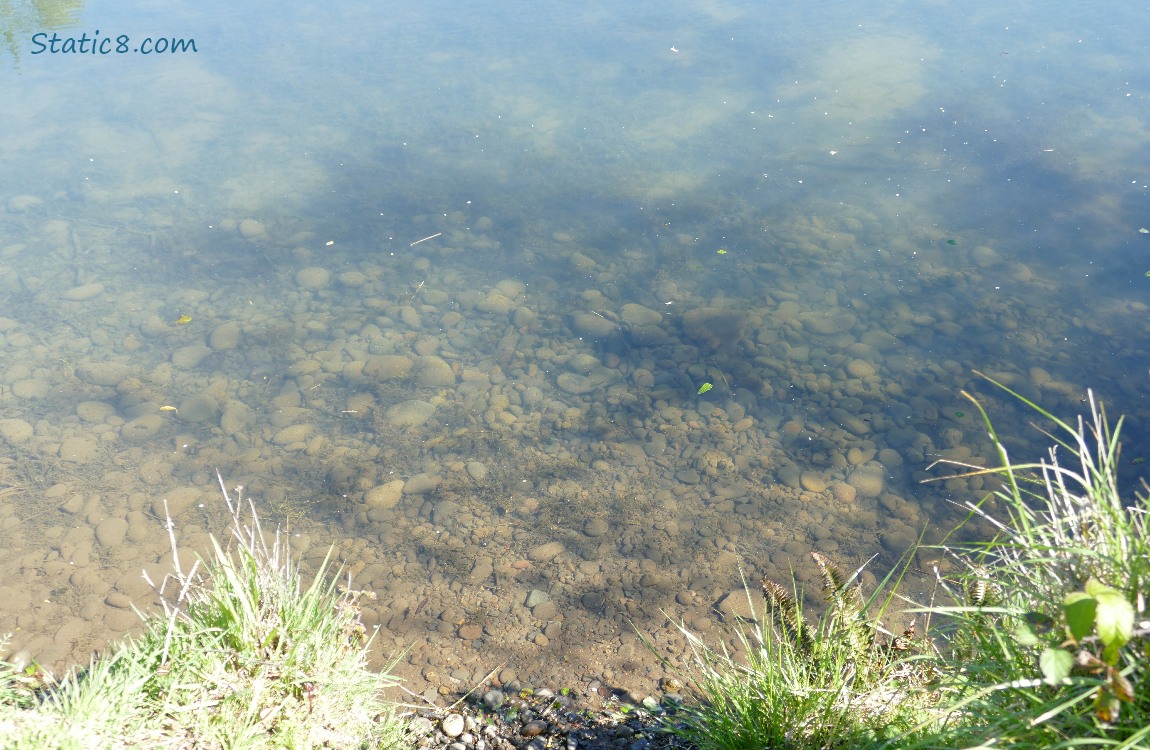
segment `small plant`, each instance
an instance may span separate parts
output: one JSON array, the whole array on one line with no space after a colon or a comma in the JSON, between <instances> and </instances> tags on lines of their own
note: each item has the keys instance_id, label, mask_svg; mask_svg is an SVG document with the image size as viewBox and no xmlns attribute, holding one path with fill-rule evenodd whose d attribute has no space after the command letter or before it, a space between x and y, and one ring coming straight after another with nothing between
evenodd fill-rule
<instances>
[{"instance_id":1,"label":"small plant","mask_svg":"<svg viewBox=\"0 0 1150 750\"><path fill-rule=\"evenodd\" d=\"M69 672L60 681L28 693L13 668L0 665L0 746L25 748L108 747L401 747L402 729L380 691L395 681L367 670L367 638L356 605L361 593L340 585L339 574L330 575L326 559L311 584L304 587L298 565L291 558L286 538L278 534L269 539L260 527L253 507L223 490L232 518L232 537L223 545L213 538L212 554L185 570L180 564L173 523L168 522L175 569L157 589L166 615L148 620L143 636L123 642L83 670Z\"/></svg>"},{"instance_id":2,"label":"small plant","mask_svg":"<svg viewBox=\"0 0 1150 750\"><path fill-rule=\"evenodd\" d=\"M814 552L813 557L820 570L827 607L823 616L813 623L804 615L802 594L768 579L761 582L766 604L766 621L759 621L748 591L753 624L736 627L740 653L734 655L723 646L716 651L680 624L694 652L693 664L683 675L693 702L678 707L668 720L670 730L701 750L760 750L764 748L839 748L873 746L913 725L919 715L911 687L929 676L929 646L915 635L913 625L898 636L884 629L879 620L888 610L907 564L891 572L868 598L864 596L858 581L861 567L848 577L827 557Z\"/></svg>"},{"instance_id":3,"label":"small plant","mask_svg":"<svg viewBox=\"0 0 1150 750\"><path fill-rule=\"evenodd\" d=\"M1145 602L1150 580L1150 502L1144 494L1125 499L1118 486L1121 420L1112 429L1101 406L1089 395L1091 421L1064 422L1004 386L990 380L1057 428L1057 432L1043 431L1055 444L1046 461L1013 465L980 403L965 393L981 414L999 454L1001 467L988 469L958 464L967 471L958 476L994 475L1001 479L1000 487L977 503L969 503L970 518L982 518L999 531L993 540L942 546L964 569L954 580L939 579L957 605L928 609L948 619L951 627L939 631L947 640L947 668L943 672L944 689L952 698L945 704L943 726L932 741L952 748L990 744L1050 748L1077 746L1145 748L1150 740L1150 701L1145 683L1150 657Z\"/></svg>"}]
</instances>

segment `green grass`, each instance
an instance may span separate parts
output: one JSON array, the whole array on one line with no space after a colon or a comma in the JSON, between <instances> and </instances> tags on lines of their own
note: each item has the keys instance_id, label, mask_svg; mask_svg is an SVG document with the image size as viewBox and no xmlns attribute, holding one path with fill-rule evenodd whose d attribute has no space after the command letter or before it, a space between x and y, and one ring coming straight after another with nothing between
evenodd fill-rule
<instances>
[{"instance_id":1,"label":"green grass","mask_svg":"<svg viewBox=\"0 0 1150 750\"><path fill-rule=\"evenodd\" d=\"M213 555L183 571L177 554L173 571L159 587L165 615L147 620L145 634L117 645L110 653L56 681L0 664L0 746L16 748L125 747L271 748L275 747L388 748L404 746L402 727L381 694L395 680L367 669L368 640L355 605L362 593L344 589L326 561L306 588L285 537L264 535L251 505L248 522L243 522L243 503L223 493L233 517L232 537L223 545L213 538ZM173 553L178 548L169 522Z\"/></svg>"},{"instance_id":2,"label":"green grass","mask_svg":"<svg viewBox=\"0 0 1150 750\"><path fill-rule=\"evenodd\" d=\"M981 404L970 398L982 415L1002 464L995 470L963 465L959 476L994 475L998 489L967 508L998 531L992 540L940 546L958 573L937 573L938 587L930 605L905 609L931 624L926 638L884 633L879 619L890 612L902 574L888 576L870 598L848 606L846 583L826 573L829 610L814 628L805 623L801 595L787 600L783 589L765 581L769 618L736 628L738 654L710 646L681 626L695 653L686 677L696 700L669 715L668 730L701 750L769 750L792 748L1150 748L1150 625L1145 607L1150 577L1150 502L1144 492L1126 499L1118 488L1120 422L1112 428L1091 395L1089 421L1065 422L995 382L1054 427L1045 433L1054 445L1047 460L1032 464L1013 464Z\"/></svg>"},{"instance_id":3,"label":"green grass","mask_svg":"<svg viewBox=\"0 0 1150 750\"><path fill-rule=\"evenodd\" d=\"M1089 421L1065 422L998 383L994 384L1033 409L1052 429L1043 431L1053 444L1047 459L1031 464L1013 464L982 407L974 400L1000 453L1001 468L992 471L1001 481L1000 489L970 507L971 518L983 518L999 530L993 540L941 547L955 560L961 572L951 580L939 579L957 604L932 610L946 620L948 654L947 687L958 698L950 703L945 729L922 745L934 747L978 747L992 744L1041 748L1095 747L1116 748L1150 748L1150 687L1147 683L1150 648L1146 601L1150 588L1150 501L1144 491L1125 498L1118 486L1121 420L1113 427L1091 393Z\"/></svg>"},{"instance_id":4,"label":"green grass","mask_svg":"<svg viewBox=\"0 0 1150 750\"><path fill-rule=\"evenodd\" d=\"M889 574L867 598L856 581L862 568L847 578L825 557L814 554L823 576L826 613L812 624L803 613L803 595L766 579L763 583L766 612L756 613L748 590L752 620L735 626L736 654L724 646L712 648L680 624L679 628L693 648L693 664L684 674L694 700L671 713L667 729L700 750L737 750L874 747L912 727L932 697L912 689L929 676L930 648L910 632L893 634L881 626L881 617L889 611L906 564Z\"/></svg>"}]
</instances>

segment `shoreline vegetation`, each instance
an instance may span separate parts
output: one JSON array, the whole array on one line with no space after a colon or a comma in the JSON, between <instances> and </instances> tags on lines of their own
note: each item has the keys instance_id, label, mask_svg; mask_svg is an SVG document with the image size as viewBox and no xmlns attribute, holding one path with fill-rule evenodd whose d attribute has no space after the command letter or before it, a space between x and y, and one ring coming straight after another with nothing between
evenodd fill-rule
<instances>
[{"instance_id":1,"label":"shoreline vegetation","mask_svg":"<svg viewBox=\"0 0 1150 750\"><path fill-rule=\"evenodd\" d=\"M992 478L994 490L967 507L968 515L998 529L994 539L978 542L949 541L913 550L870 591L863 591L860 575L817 553L823 600L818 617L795 582L744 582L751 617L729 623L734 637L713 646L679 623L694 652L664 700L591 709L577 705L578 696L485 684L444 710L405 704L396 678L367 669L370 640L356 602L369 595L326 561L306 586L284 535L264 532L250 503L219 485L232 516L231 534L204 559L180 561L173 526L169 523L175 570L154 584L163 610L145 620L144 634L113 645L86 665L56 679L33 664L0 662L0 745L13 748L182 747L221 748L618 747L636 750L677 747L704 750L835 748L1083 747L1150 748L1150 614L1150 487L1124 499L1118 483L1120 421L1112 427L1091 394L1089 419L1064 422L999 383L991 382L1032 409L1053 446L1043 462L1013 465L985 410L972 396L1000 455L997 469L950 464L951 475ZM912 562L935 555L935 589L928 602L909 601L898 590Z\"/></svg>"}]
</instances>

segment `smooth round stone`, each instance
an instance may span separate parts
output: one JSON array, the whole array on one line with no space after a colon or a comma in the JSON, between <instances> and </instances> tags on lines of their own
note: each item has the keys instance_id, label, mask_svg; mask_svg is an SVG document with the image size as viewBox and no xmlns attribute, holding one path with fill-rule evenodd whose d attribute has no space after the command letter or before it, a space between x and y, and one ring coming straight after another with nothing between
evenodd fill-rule
<instances>
[{"instance_id":1,"label":"smooth round stone","mask_svg":"<svg viewBox=\"0 0 1150 750\"><path fill-rule=\"evenodd\" d=\"M621 311L621 317L630 325L639 327L648 326L656 326L661 323L662 317L660 313L644 306L634 303L623 304Z\"/></svg>"},{"instance_id":2,"label":"smooth round stone","mask_svg":"<svg viewBox=\"0 0 1150 750\"><path fill-rule=\"evenodd\" d=\"M116 410L114 406L108 403L100 401L85 401L77 404L76 409L77 416L85 422L94 423L101 423L116 415Z\"/></svg>"},{"instance_id":3,"label":"smooth round stone","mask_svg":"<svg viewBox=\"0 0 1150 750\"><path fill-rule=\"evenodd\" d=\"M528 594L524 602L524 606L531 609L545 602L551 601L550 595L545 591L538 589L532 589Z\"/></svg>"},{"instance_id":4,"label":"smooth round stone","mask_svg":"<svg viewBox=\"0 0 1150 750\"><path fill-rule=\"evenodd\" d=\"M17 398L23 398L30 399L43 398L48 395L48 391L52 391L52 384L37 377L29 377L11 384L11 394Z\"/></svg>"},{"instance_id":5,"label":"smooth round stone","mask_svg":"<svg viewBox=\"0 0 1150 750\"><path fill-rule=\"evenodd\" d=\"M72 436L63 440L59 449L59 457L63 460L76 463L86 463L96 459L100 454L98 441L84 436Z\"/></svg>"},{"instance_id":6,"label":"smooth round stone","mask_svg":"<svg viewBox=\"0 0 1150 750\"><path fill-rule=\"evenodd\" d=\"M427 387L445 387L455 385L456 381L455 374L448 363L439 356L425 356L420 358L417 379L420 385Z\"/></svg>"},{"instance_id":7,"label":"smooth round stone","mask_svg":"<svg viewBox=\"0 0 1150 750\"><path fill-rule=\"evenodd\" d=\"M256 239L262 237L266 234L266 227L260 222L250 218L244 220L240 223L238 228L241 235L247 239Z\"/></svg>"},{"instance_id":8,"label":"smooth round stone","mask_svg":"<svg viewBox=\"0 0 1150 750\"><path fill-rule=\"evenodd\" d=\"M338 281L343 285L352 288L356 288L364 286L368 281L368 277L364 273L357 271L348 271L338 275Z\"/></svg>"},{"instance_id":9,"label":"smooth round stone","mask_svg":"<svg viewBox=\"0 0 1150 750\"><path fill-rule=\"evenodd\" d=\"M587 521L584 526L584 532L587 536L594 537L599 537L608 533L610 526L604 519L598 518L592 518Z\"/></svg>"},{"instance_id":10,"label":"smooth round stone","mask_svg":"<svg viewBox=\"0 0 1150 750\"><path fill-rule=\"evenodd\" d=\"M7 203L9 211L13 213L23 213L43 205L43 200L36 196L24 194L11 197Z\"/></svg>"},{"instance_id":11,"label":"smooth round stone","mask_svg":"<svg viewBox=\"0 0 1150 750\"><path fill-rule=\"evenodd\" d=\"M312 425L308 424L300 424L287 427L278 431L273 438L273 442L279 445L289 445L299 443L304 441L311 435L312 429Z\"/></svg>"},{"instance_id":12,"label":"smooth round stone","mask_svg":"<svg viewBox=\"0 0 1150 750\"><path fill-rule=\"evenodd\" d=\"M173 352L171 358L172 364L184 370L190 370L199 366L207 357L211 355L212 351L209 347L201 344L182 347Z\"/></svg>"},{"instance_id":13,"label":"smooth round stone","mask_svg":"<svg viewBox=\"0 0 1150 750\"><path fill-rule=\"evenodd\" d=\"M302 288L308 290L317 290L327 288L331 282L331 274L327 269L320 267L310 267L299 270L295 275L295 280L297 285Z\"/></svg>"},{"instance_id":14,"label":"smooth round stone","mask_svg":"<svg viewBox=\"0 0 1150 750\"><path fill-rule=\"evenodd\" d=\"M434 415L436 408L432 403L416 399L396 404L387 409L386 416L391 424L402 427L415 427L423 425Z\"/></svg>"},{"instance_id":15,"label":"smooth round stone","mask_svg":"<svg viewBox=\"0 0 1150 750\"><path fill-rule=\"evenodd\" d=\"M874 376L876 372L875 366L863 360L856 359L849 362L846 368L847 372L853 377L862 379Z\"/></svg>"},{"instance_id":16,"label":"smooth round stone","mask_svg":"<svg viewBox=\"0 0 1150 750\"><path fill-rule=\"evenodd\" d=\"M14 418L0 420L0 436L10 443L16 445L22 444L27 442L34 436L34 429L31 424L21 419Z\"/></svg>"},{"instance_id":17,"label":"smooth round stone","mask_svg":"<svg viewBox=\"0 0 1150 750\"><path fill-rule=\"evenodd\" d=\"M128 442L135 443L144 442L159 433L163 426L163 418L157 414L145 414L126 423L120 428L120 438Z\"/></svg>"},{"instance_id":18,"label":"smooth round stone","mask_svg":"<svg viewBox=\"0 0 1150 750\"><path fill-rule=\"evenodd\" d=\"M364 501L369 509L391 509L397 505L402 496L405 483L403 479L397 479L375 487L367 491L364 496Z\"/></svg>"},{"instance_id":19,"label":"smooth round stone","mask_svg":"<svg viewBox=\"0 0 1150 750\"><path fill-rule=\"evenodd\" d=\"M827 486L826 482L815 472L811 471L801 472L800 481L801 485L806 491L817 493L823 492Z\"/></svg>"},{"instance_id":20,"label":"smooth round stone","mask_svg":"<svg viewBox=\"0 0 1150 750\"><path fill-rule=\"evenodd\" d=\"M475 461L467 463L465 468L469 476L475 481L480 482L486 478L488 471L483 463Z\"/></svg>"},{"instance_id":21,"label":"smooth round stone","mask_svg":"<svg viewBox=\"0 0 1150 750\"><path fill-rule=\"evenodd\" d=\"M849 503L854 501L857 496L857 491L851 484L841 483L836 483L831 486L832 493L836 501L842 503Z\"/></svg>"},{"instance_id":22,"label":"smooth round stone","mask_svg":"<svg viewBox=\"0 0 1150 750\"><path fill-rule=\"evenodd\" d=\"M242 337L242 332L239 324L235 322L225 322L214 329L209 338L209 346L215 351L224 351L236 349L240 344Z\"/></svg>"},{"instance_id":23,"label":"smooth round stone","mask_svg":"<svg viewBox=\"0 0 1150 750\"><path fill-rule=\"evenodd\" d=\"M480 311L492 314L508 314L514 309L515 303L506 296L496 291L492 291L483 299L476 306Z\"/></svg>"},{"instance_id":24,"label":"smooth round stone","mask_svg":"<svg viewBox=\"0 0 1150 750\"><path fill-rule=\"evenodd\" d=\"M463 733L465 724L464 717L458 714L452 713L444 717L441 723L441 730L447 737L454 738Z\"/></svg>"},{"instance_id":25,"label":"smooth round stone","mask_svg":"<svg viewBox=\"0 0 1150 750\"><path fill-rule=\"evenodd\" d=\"M588 312L580 312L572 314L572 328L580 335L595 339L608 337L614 333L616 329L615 324L599 315Z\"/></svg>"},{"instance_id":26,"label":"smooth round stone","mask_svg":"<svg viewBox=\"0 0 1150 750\"><path fill-rule=\"evenodd\" d=\"M61 295L61 299L72 301L81 301L93 298L103 293L105 289L104 284L94 282L72 288Z\"/></svg>"},{"instance_id":27,"label":"smooth round stone","mask_svg":"<svg viewBox=\"0 0 1150 750\"><path fill-rule=\"evenodd\" d=\"M92 385L107 387L114 387L131 374L130 368L125 364L114 362L89 362L82 365L77 369L77 373L82 380Z\"/></svg>"},{"instance_id":28,"label":"smooth round stone","mask_svg":"<svg viewBox=\"0 0 1150 750\"><path fill-rule=\"evenodd\" d=\"M398 355L381 355L372 357L365 362L362 372L364 376L373 379L382 381L403 378L410 374L414 364L409 357Z\"/></svg>"},{"instance_id":29,"label":"smooth round stone","mask_svg":"<svg viewBox=\"0 0 1150 750\"><path fill-rule=\"evenodd\" d=\"M457 632L459 637L463 640L475 640L481 637L483 632L482 628L480 625L472 623L465 623L459 627Z\"/></svg>"},{"instance_id":30,"label":"smooth round stone","mask_svg":"<svg viewBox=\"0 0 1150 750\"><path fill-rule=\"evenodd\" d=\"M95 530L95 536L97 543L105 549L112 549L118 547L124 542L128 528L128 524L126 520L122 518L108 518L98 524Z\"/></svg>"},{"instance_id":31,"label":"smooth round stone","mask_svg":"<svg viewBox=\"0 0 1150 750\"><path fill-rule=\"evenodd\" d=\"M426 473L421 473L413 476L404 482L402 490L404 495L418 495L427 494L435 491L440 482L439 477L433 476Z\"/></svg>"},{"instance_id":32,"label":"smooth round stone","mask_svg":"<svg viewBox=\"0 0 1150 750\"><path fill-rule=\"evenodd\" d=\"M536 546L527 552L528 559L534 562L544 562L552 560L564 551L565 547L560 541L553 541Z\"/></svg>"},{"instance_id":33,"label":"smooth round stone","mask_svg":"<svg viewBox=\"0 0 1150 750\"><path fill-rule=\"evenodd\" d=\"M556 383L560 389L569 394L578 395L586 393L594 389L595 383L588 377L569 372L565 372L558 375L556 379Z\"/></svg>"},{"instance_id":34,"label":"smooth round stone","mask_svg":"<svg viewBox=\"0 0 1150 750\"><path fill-rule=\"evenodd\" d=\"M185 399L178 405L178 414L181 421L200 424L214 422L219 412L219 405L215 398L206 394L196 394Z\"/></svg>"},{"instance_id":35,"label":"smooth round stone","mask_svg":"<svg viewBox=\"0 0 1150 750\"><path fill-rule=\"evenodd\" d=\"M567 368L573 372L578 373L587 374L601 366L601 364L598 358L589 354L579 354L572 357L566 364Z\"/></svg>"},{"instance_id":36,"label":"smooth round stone","mask_svg":"<svg viewBox=\"0 0 1150 750\"><path fill-rule=\"evenodd\" d=\"M885 481L885 471L881 464L870 463L859 467L850 474L847 481L862 497L875 498L882 494Z\"/></svg>"}]
</instances>

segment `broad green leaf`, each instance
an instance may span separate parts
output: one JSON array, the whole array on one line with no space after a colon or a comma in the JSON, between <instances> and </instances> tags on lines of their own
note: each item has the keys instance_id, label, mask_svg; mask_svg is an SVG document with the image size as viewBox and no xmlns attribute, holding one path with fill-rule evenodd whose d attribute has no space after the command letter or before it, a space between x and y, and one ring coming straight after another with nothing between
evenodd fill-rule
<instances>
[{"instance_id":1,"label":"broad green leaf","mask_svg":"<svg viewBox=\"0 0 1150 750\"><path fill-rule=\"evenodd\" d=\"M1101 582L1094 578L1089 578L1085 586L1085 590L1088 595L1095 597L1105 593L1111 593L1115 594L1119 593L1117 590Z\"/></svg>"},{"instance_id":2,"label":"broad green leaf","mask_svg":"<svg viewBox=\"0 0 1150 750\"><path fill-rule=\"evenodd\" d=\"M1083 592L1072 592L1065 597L1063 604L1068 628L1075 641L1080 641L1093 632L1094 628L1096 612L1096 601L1094 597Z\"/></svg>"},{"instance_id":3,"label":"broad green leaf","mask_svg":"<svg viewBox=\"0 0 1150 750\"><path fill-rule=\"evenodd\" d=\"M1036 645L1040 642L1038 637L1034 630L1029 623L1023 620L1013 629L1012 634L1013 638L1021 645L1025 647L1031 647Z\"/></svg>"},{"instance_id":4,"label":"broad green leaf","mask_svg":"<svg viewBox=\"0 0 1150 750\"><path fill-rule=\"evenodd\" d=\"M1107 592L1097 596L1096 626L1099 637L1106 646L1107 651L1119 649L1129 641L1133 632L1135 616L1133 607L1125 597L1116 592Z\"/></svg>"},{"instance_id":5,"label":"broad green leaf","mask_svg":"<svg viewBox=\"0 0 1150 750\"><path fill-rule=\"evenodd\" d=\"M1052 681L1066 679L1069 675L1074 663L1074 658L1072 654L1061 648L1050 647L1045 649L1040 656L1039 663L1041 671L1046 679Z\"/></svg>"}]
</instances>

